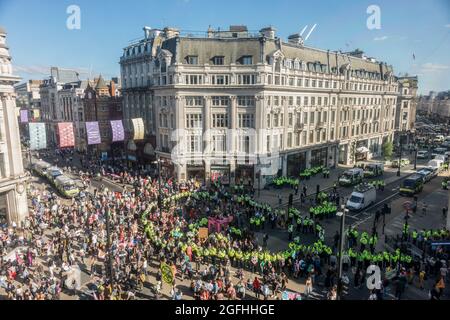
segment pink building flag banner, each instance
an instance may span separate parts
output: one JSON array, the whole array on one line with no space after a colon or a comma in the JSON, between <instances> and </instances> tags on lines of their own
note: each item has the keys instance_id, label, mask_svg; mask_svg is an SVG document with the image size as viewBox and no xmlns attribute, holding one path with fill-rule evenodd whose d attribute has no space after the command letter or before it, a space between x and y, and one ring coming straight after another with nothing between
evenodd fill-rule
<instances>
[{"instance_id":1,"label":"pink building flag banner","mask_svg":"<svg viewBox=\"0 0 450 320\"><path fill-rule=\"evenodd\" d=\"M99 124L98 122L86 122L86 129L87 135L88 145L93 145L100 144L101 142L101 137L100 133Z\"/></svg>"},{"instance_id":2,"label":"pink building flag banner","mask_svg":"<svg viewBox=\"0 0 450 320\"><path fill-rule=\"evenodd\" d=\"M73 123L69 122L65 122L61 123L57 124L58 129L59 147L61 148L70 147L74 147L75 145L75 141Z\"/></svg>"},{"instance_id":3,"label":"pink building flag banner","mask_svg":"<svg viewBox=\"0 0 450 320\"><path fill-rule=\"evenodd\" d=\"M125 139L124 129L122 120L113 120L111 121L112 135L112 142L124 141Z\"/></svg>"},{"instance_id":4,"label":"pink building flag banner","mask_svg":"<svg viewBox=\"0 0 450 320\"><path fill-rule=\"evenodd\" d=\"M28 111L29 110L20 110L20 117L21 123L27 123L29 122Z\"/></svg>"},{"instance_id":5,"label":"pink building flag banner","mask_svg":"<svg viewBox=\"0 0 450 320\"><path fill-rule=\"evenodd\" d=\"M29 123L30 144L30 148L32 151L37 150L46 149L47 147L47 140L45 123Z\"/></svg>"}]
</instances>

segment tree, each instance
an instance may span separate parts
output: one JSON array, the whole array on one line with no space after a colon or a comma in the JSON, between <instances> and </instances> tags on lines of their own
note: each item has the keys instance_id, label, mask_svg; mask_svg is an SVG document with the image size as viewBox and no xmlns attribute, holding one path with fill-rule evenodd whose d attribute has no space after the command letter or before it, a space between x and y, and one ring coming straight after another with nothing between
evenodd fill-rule
<instances>
[{"instance_id":1,"label":"tree","mask_svg":"<svg viewBox=\"0 0 450 320\"><path fill-rule=\"evenodd\" d=\"M393 153L393 149L394 147L392 142L388 141L389 142L385 142L382 146L382 151L385 158L385 159L389 159L391 158Z\"/></svg>"}]
</instances>

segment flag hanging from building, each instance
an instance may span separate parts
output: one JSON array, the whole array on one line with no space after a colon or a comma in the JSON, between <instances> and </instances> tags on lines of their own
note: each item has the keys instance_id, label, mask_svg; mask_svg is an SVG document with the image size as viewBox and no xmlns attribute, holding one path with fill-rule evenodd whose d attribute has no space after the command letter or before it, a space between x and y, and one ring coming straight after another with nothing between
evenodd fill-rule
<instances>
[{"instance_id":1,"label":"flag hanging from building","mask_svg":"<svg viewBox=\"0 0 450 320\"><path fill-rule=\"evenodd\" d=\"M47 147L47 143L46 130L45 123L29 123L30 145L30 149L33 150L37 150L46 149Z\"/></svg>"},{"instance_id":2,"label":"flag hanging from building","mask_svg":"<svg viewBox=\"0 0 450 320\"><path fill-rule=\"evenodd\" d=\"M38 120L40 117L40 110L38 109L33 109L33 118L34 120Z\"/></svg>"},{"instance_id":3,"label":"flag hanging from building","mask_svg":"<svg viewBox=\"0 0 450 320\"><path fill-rule=\"evenodd\" d=\"M132 120L134 131L134 140L143 140L144 138L144 126L143 119L141 118L136 118Z\"/></svg>"},{"instance_id":4,"label":"flag hanging from building","mask_svg":"<svg viewBox=\"0 0 450 320\"><path fill-rule=\"evenodd\" d=\"M125 139L124 129L122 120L113 120L112 122L111 120L112 136L112 142L124 141Z\"/></svg>"},{"instance_id":5,"label":"flag hanging from building","mask_svg":"<svg viewBox=\"0 0 450 320\"><path fill-rule=\"evenodd\" d=\"M57 123L58 127L59 145L60 148L70 147L74 147L75 143L74 132L73 123L69 122L65 122L63 123Z\"/></svg>"},{"instance_id":6,"label":"flag hanging from building","mask_svg":"<svg viewBox=\"0 0 450 320\"><path fill-rule=\"evenodd\" d=\"M28 110L20 110L20 115L21 123L28 123L29 121L28 114Z\"/></svg>"},{"instance_id":7,"label":"flag hanging from building","mask_svg":"<svg viewBox=\"0 0 450 320\"><path fill-rule=\"evenodd\" d=\"M86 122L86 129L87 135L88 145L94 145L99 144L101 143L101 139L99 127L99 123L97 122Z\"/></svg>"}]
</instances>

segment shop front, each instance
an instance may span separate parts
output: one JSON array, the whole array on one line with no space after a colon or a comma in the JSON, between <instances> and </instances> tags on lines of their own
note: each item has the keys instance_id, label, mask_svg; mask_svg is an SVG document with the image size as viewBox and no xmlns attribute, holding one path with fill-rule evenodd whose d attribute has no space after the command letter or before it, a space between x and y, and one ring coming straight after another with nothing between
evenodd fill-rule
<instances>
[{"instance_id":1,"label":"shop front","mask_svg":"<svg viewBox=\"0 0 450 320\"><path fill-rule=\"evenodd\" d=\"M254 181L254 165L239 165L236 167L235 176L235 180L236 184L253 185Z\"/></svg>"},{"instance_id":2,"label":"shop front","mask_svg":"<svg viewBox=\"0 0 450 320\"><path fill-rule=\"evenodd\" d=\"M298 152L300 153L292 154L287 156L287 176L290 177L298 177L299 173L305 170L306 168L306 152Z\"/></svg>"},{"instance_id":3,"label":"shop front","mask_svg":"<svg viewBox=\"0 0 450 320\"><path fill-rule=\"evenodd\" d=\"M200 183L204 183L205 181L205 167L202 163L202 165L190 165L188 164L186 168L187 175L187 179L196 181Z\"/></svg>"},{"instance_id":4,"label":"shop front","mask_svg":"<svg viewBox=\"0 0 450 320\"><path fill-rule=\"evenodd\" d=\"M355 155L356 157L356 161L365 161L369 159L369 153L370 151L368 147L368 140L361 140L363 141L358 141L357 143Z\"/></svg>"},{"instance_id":5,"label":"shop front","mask_svg":"<svg viewBox=\"0 0 450 320\"><path fill-rule=\"evenodd\" d=\"M328 162L328 147L323 147L325 148L322 148L314 150L311 151L311 167L326 166L327 166Z\"/></svg>"},{"instance_id":6,"label":"shop front","mask_svg":"<svg viewBox=\"0 0 450 320\"><path fill-rule=\"evenodd\" d=\"M213 182L217 181L224 185L229 185L230 183L230 167L228 166L223 166L211 165L210 173L211 181Z\"/></svg>"}]
</instances>

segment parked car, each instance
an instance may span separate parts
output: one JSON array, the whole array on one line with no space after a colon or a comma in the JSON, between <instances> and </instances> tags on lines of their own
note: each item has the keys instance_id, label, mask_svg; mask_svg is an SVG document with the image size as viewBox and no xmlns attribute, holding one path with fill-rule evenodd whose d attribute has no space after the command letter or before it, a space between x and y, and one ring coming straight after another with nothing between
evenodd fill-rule
<instances>
[{"instance_id":1,"label":"parked car","mask_svg":"<svg viewBox=\"0 0 450 320\"><path fill-rule=\"evenodd\" d=\"M421 150L417 152L417 158L420 159L426 159L430 156L429 155L428 151L424 150Z\"/></svg>"},{"instance_id":2,"label":"parked car","mask_svg":"<svg viewBox=\"0 0 450 320\"><path fill-rule=\"evenodd\" d=\"M442 160L436 159L434 159L429 161L427 166L437 170L439 171L441 168L444 162Z\"/></svg>"},{"instance_id":3,"label":"parked car","mask_svg":"<svg viewBox=\"0 0 450 320\"><path fill-rule=\"evenodd\" d=\"M400 188L400 194L410 196L419 193L423 190L424 180L423 181L423 176L419 174L413 174L413 175L409 177L404 180L403 181Z\"/></svg>"}]
</instances>

